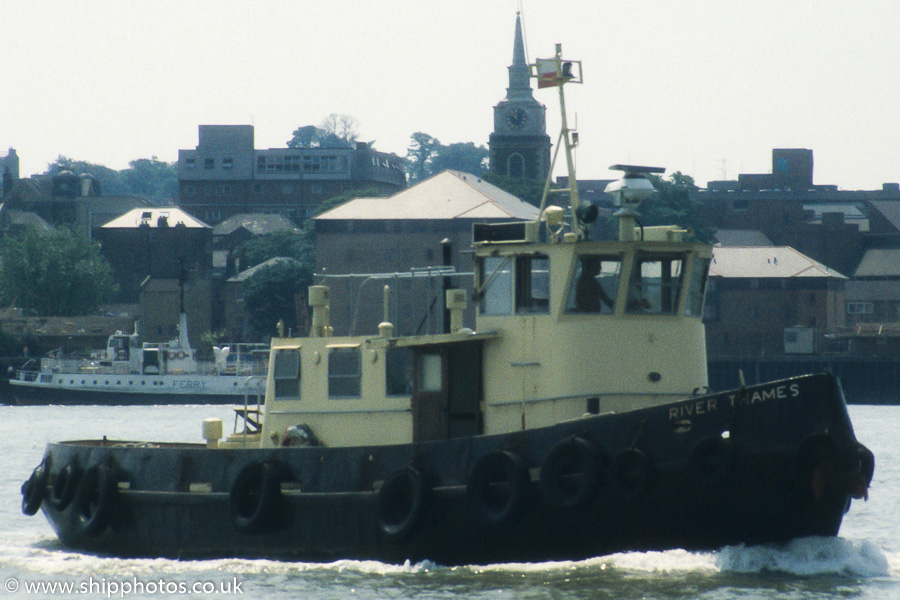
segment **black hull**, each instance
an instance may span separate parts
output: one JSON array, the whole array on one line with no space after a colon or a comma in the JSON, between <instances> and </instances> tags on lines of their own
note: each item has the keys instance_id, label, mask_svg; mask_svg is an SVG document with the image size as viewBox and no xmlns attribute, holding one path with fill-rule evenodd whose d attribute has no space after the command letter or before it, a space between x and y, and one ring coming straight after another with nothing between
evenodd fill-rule
<instances>
[{"instance_id":1,"label":"black hull","mask_svg":"<svg viewBox=\"0 0 900 600\"><path fill-rule=\"evenodd\" d=\"M184 405L207 404L243 404L245 395L241 394L206 394L184 393L145 393L134 391L74 390L58 388L25 386L10 384L9 396L13 405L33 406L42 405L95 405L108 406L131 405Z\"/></svg>"},{"instance_id":2,"label":"black hull","mask_svg":"<svg viewBox=\"0 0 900 600\"><path fill-rule=\"evenodd\" d=\"M207 450L201 446L165 445L150 448L107 441L49 444L43 465L22 488L31 513L44 495L42 508L64 545L75 549L118 556L215 557L256 557L317 560L352 558L397 562L429 559L445 565L586 558L618 551L678 548L713 549L732 544L777 542L809 535L836 536L852 495L861 496L871 479L872 455L856 442L838 382L832 376L818 374L623 414L591 416L537 430L388 447ZM83 475L77 488L60 475L66 469Z\"/></svg>"}]
</instances>

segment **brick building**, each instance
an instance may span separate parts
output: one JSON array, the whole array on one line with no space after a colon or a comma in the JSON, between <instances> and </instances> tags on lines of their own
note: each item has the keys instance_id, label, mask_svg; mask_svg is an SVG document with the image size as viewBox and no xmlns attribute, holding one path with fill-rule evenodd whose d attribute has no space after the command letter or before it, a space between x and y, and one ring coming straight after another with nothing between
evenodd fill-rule
<instances>
[{"instance_id":1,"label":"brick building","mask_svg":"<svg viewBox=\"0 0 900 600\"><path fill-rule=\"evenodd\" d=\"M824 346L825 337L844 328L844 293L847 277L789 247L716 247L710 269L704 321L706 326L708 354L712 357L733 356L769 356L797 352L808 353L819 352ZM786 346L786 339L809 335L809 347Z\"/></svg>"}]
</instances>

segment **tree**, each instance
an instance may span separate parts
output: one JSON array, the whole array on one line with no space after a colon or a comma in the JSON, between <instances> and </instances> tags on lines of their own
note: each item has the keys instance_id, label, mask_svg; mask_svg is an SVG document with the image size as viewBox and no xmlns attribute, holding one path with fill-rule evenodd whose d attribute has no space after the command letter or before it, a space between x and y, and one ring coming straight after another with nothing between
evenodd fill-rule
<instances>
[{"instance_id":1,"label":"tree","mask_svg":"<svg viewBox=\"0 0 900 600\"><path fill-rule=\"evenodd\" d=\"M43 236L33 227L21 233L7 236L0 243L0 304L33 310L43 316L70 316L92 314L98 310L100 304L113 298L117 292L110 265L101 255L98 244L68 229L64 228Z\"/></svg>"},{"instance_id":2,"label":"tree","mask_svg":"<svg viewBox=\"0 0 900 600\"><path fill-rule=\"evenodd\" d=\"M697 189L692 177L678 171L670 175L668 180L651 174L650 179L658 193L642 204L639 210L642 216L641 220L644 225L669 225L674 224L691 231L690 237L699 241L708 243L712 241L715 230L707 225L701 215L699 203L695 201L692 192Z\"/></svg>"},{"instance_id":3,"label":"tree","mask_svg":"<svg viewBox=\"0 0 900 600\"><path fill-rule=\"evenodd\" d=\"M312 280L310 269L293 260L286 259L262 268L244 283L244 302L250 325L259 333L265 335L275 335L278 322L282 321L286 329L296 330L298 322L298 306L302 304L302 298Z\"/></svg>"},{"instance_id":4,"label":"tree","mask_svg":"<svg viewBox=\"0 0 900 600\"><path fill-rule=\"evenodd\" d=\"M310 266L314 263L313 256L313 244L308 232L304 230L299 232L290 230L284 230L251 238L244 243L242 248L243 260L246 261L245 267L250 268L276 257L286 257L294 259L304 265Z\"/></svg>"},{"instance_id":5,"label":"tree","mask_svg":"<svg viewBox=\"0 0 900 600\"><path fill-rule=\"evenodd\" d=\"M486 172L488 166L489 150L483 146L475 146L473 142L457 143L444 145L437 139L425 133L417 132L411 136L406 159L407 172L411 183L419 182L435 174L448 169L461 171L481 176Z\"/></svg>"},{"instance_id":6,"label":"tree","mask_svg":"<svg viewBox=\"0 0 900 600\"><path fill-rule=\"evenodd\" d=\"M432 160L432 168L435 174L448 169L479 175L487 171L489 164L489 150L484 146L477 146L472 142L454 143L447 146L440 146Z\"/></svg>"},{"instance_id":7,"label":"tree","mask_svg":"<svg viewBox=\"0 0 900 600\"><path fill-rule=\"evenodd\" d=\"M433 159L440 144L439 140L423 132L415 132L411 136L406 159L406 168L410 183L419 182L434 174L433 167Z\"/></svg>"},{"instance_id":8,"label":"tree","mask_svg":"<svg viewBox=\"0 0 900 600\"><path fill-rule=\"evenodd\" d=\"M155 155L149 159L138 159L129 162L129 169L121 171L124 185L128 193L156 198L176 198L178 194L178 177L176 165L158 160Z\"/></svg>"},{"instance_id":9,"label":"tree","mask_svg":"<svg viewBox=\"0 0 900 600\"><path fill-rule=\"evenodd\" d=\"M332 113L320 123L318 127L310 125L299 127L293 132L292 137L287 143L288 148L354 148L358 135L359 121L353 117L336 113Z\"/></svg>"},{"instance_id":10,"label":"tree","mask_svg":"<svg viewBox=\"0 0 900 600\"><path fill-rule=\"evenodd\" d=\"M66 169L77 175L88 174L95 178L100 184L100 189L104 195L121 195L130 194L155 198L173 199L177 197L178 185L177 164L158 160L155 156L149 159L137 159L129 162L129 168L119 171L100 165L60 155L53 163L49 163L45 175L54 175Z\"/></svg>"},{"instance_id":11,"label":"tree","mask_svg":"<svg viewBox=\"0 0 900 600\"><path fill-rule=\"evenodd\" d=\"M99 180L102 193L109 195L118 195L127 193L127 189L120 172L98 164L73 159L59 154L57 160L48 164L45 175L54 175L65 170L70 171L76 175L88 174Z\"/></svg>"}]
</instances>

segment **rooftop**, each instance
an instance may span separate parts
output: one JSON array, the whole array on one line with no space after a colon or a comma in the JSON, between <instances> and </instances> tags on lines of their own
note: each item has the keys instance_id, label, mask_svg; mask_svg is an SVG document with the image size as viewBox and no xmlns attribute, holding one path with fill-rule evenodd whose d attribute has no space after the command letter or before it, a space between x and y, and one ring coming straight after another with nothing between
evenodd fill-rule
<instances>
[{"instance_id":1,"label":"rooftop","mask_svg":"<svg viewBox=\"0 0 900 600\"><path fill-rule=\"evenodd\" d=\"M446 170L412 187L386 198L358 198L318 215L315 220L405 220L424 219L435 220L458 219L513 219L532 220L538 218L538 208L529 204L474 175L462 172Z\"/></svg>"},{"instance_id":2,"label":"rooftop","mask_svg":"<svg viewBox=\"0 0 900 600\"><path fill-rule=\"evenodd\" d=\"M847 279L844 275L810 258L790 247L783 246L771 247L714 247L713 258L710 268L710 276L717 276L729 278L784 278L811 277Z\"/></svg>"}]
</instances>

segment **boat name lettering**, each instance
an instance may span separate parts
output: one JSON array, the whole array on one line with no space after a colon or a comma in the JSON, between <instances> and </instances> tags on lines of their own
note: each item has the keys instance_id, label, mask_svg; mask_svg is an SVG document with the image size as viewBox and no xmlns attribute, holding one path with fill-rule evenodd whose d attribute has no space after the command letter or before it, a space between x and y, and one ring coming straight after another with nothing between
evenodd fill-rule
<instances>
[{"instance_id":1,"label":"boat name lettering","mask_svg":"<svg viewBox=\"0 0 900 600\"><path fill-rule=\"evenodd\" d=\"M172 385L173 388L186 389L200 389L204 387L203 381L198 380L194 380L187 379L183 380L173 380Z\"/></svg>"},{"instance_id":2,"label":"boat name lettering","mask_svg":"<svg viewBox=\"0 0 900 600\"><path fill-rule=\"evenodd\" d=\"M731 406L746 405L772 400L778 400L798 397L800 393L799 384L787 384L755 390L752 394L746 393L739 393L729 394L728 399ZM702 415L718 410L717 398L713 397L674 406L669 408L669 419L673 420Z\"/></svg>"},{"instance_id":3,"label":"boat name lettering","mask_svg":"<svg viewBox=\"0 0 900 600\"><path fill-rule=\"evenodd\" d=\"M732 406L753 404L770 400L794 398L798 397L800 394L799 384L793 383L755 390L751 396L748 392L732 394L728 396Z\"/></svg>"},{"instance_id":4,"label":"boat name lettering","mask_svg":"<svg viewBox=\"0 0 900 600\"><path fill-rule=\"evenodd\" d=\"M682 419L686 417L702 415L717 410L717 398L709 398L669 408L669 416L670 420L677 419Z\"/></svg>"}]
</instances>

